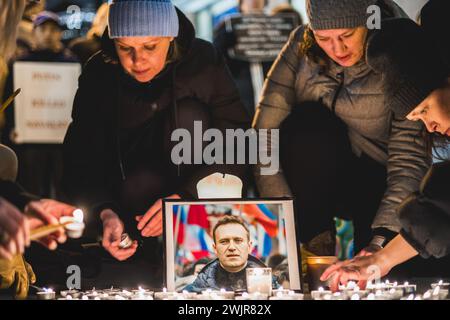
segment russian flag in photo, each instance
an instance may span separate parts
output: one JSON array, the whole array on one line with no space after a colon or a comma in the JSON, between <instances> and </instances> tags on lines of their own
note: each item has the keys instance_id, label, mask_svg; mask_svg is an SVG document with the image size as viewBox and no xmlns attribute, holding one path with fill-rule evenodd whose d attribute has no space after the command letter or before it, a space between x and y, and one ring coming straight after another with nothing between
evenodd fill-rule
<instances>
[{"instance_id":1,"label":"russian flag in photo","mask_svg":"<svg viewBox=\"0 0 450 320\"><path fill-rule=\"evenodd\" d=\"M237 204L236 208L241 210L243 213L252 218L264 228L267 234L271 237L276 237L278 232L278 224L277 217L268 209L266 205L262 204L245 204L241 206Z\"/></svg>"},{"instance_id":2,"label":"russian flag in photo","mask_svg":"<svg viewBox=\"0 0 450 320\"><path fill-rule=\"evenodd\" d=\"M205 207L202 205L193 205L189 206L182 206L178 214L180 214L178 229L177 243L183 248L185 256L191 261L200 259L205 257L209 257L213 250L212 246L213 240L208 234L209 226L208 216ZM175 223L175 229L177 228Z\"/></svg>"}]
</instances>

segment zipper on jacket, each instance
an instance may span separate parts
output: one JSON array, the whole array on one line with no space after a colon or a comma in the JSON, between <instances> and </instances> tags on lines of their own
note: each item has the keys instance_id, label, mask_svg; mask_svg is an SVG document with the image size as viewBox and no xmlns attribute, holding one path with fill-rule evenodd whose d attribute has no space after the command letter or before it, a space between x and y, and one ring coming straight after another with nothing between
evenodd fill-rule
<instances>
[{"instance_id":1,"label":"zipper on jacket","mask_svg":"<svg viewBox=\"0 0 450 320\"><path fill-rule=\"evenodd\" d=\"M337 100L341 91L343 87L345 78L344 76L344 72L341 72L337 74L337 77L340 82L339 81L339 85L335 93L332 104L332 110L333 114L336 114L336 106Z\"/></svg>"}]
</instances>

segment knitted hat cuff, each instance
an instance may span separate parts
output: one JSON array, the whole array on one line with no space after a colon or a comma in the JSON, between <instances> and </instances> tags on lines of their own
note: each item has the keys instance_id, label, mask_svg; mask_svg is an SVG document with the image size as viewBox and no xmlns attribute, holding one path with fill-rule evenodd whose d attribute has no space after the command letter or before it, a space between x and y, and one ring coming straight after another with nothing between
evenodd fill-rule
<instances>
[{"instance_id":1,"label":"knitted hat cuff","mask_svg":"<svg viewBox=\"0 0 450 320\"><path fill-rule=\"evenodd\" d=\"M178 36L179 28L179 22L177 13L173 4L169 1L154 0L154 1L133 0L131 1L119 1L115 2L110 5L109 20L109 38L128 37L152 36L159 37L174 37Z\"/></svg>"}]
</instances>

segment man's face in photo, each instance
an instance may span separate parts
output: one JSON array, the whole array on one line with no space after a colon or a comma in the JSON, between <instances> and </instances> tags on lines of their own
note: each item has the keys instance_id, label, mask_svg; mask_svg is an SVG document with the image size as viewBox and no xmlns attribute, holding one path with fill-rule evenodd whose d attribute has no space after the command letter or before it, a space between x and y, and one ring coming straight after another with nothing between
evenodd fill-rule
<instances>
[{"instance_id":1,"label":"man's face in photo","mask_svg":"<svg viewBox=\"0 0 450 320\"><path fill-rule=\"evenodd\" d=\"M247 265L248 256L251 251L252 246L249 240L249 235L246 229L242 225L235 223L230 223L218 227L215 232L215 242L213 245L216 255L218 258L222 267L229 272L239 272Z\"/></svg>"}]
</instances>

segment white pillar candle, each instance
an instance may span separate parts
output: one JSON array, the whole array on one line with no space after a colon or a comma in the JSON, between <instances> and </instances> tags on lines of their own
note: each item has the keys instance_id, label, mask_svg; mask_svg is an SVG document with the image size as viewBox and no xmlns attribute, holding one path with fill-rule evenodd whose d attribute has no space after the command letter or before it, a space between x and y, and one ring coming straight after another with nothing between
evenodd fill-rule
<instances>
[{"instance_id":1,"label":"white pillar candle","mask_svg":"<svg viewBox=\"0 0 450 320\"><path fill-rule=\"evenodd\" d=\"M211 175L204 178L198 182L197 186L198 198L201 199L210 199L233 198L242 198L242 190L243 184L240 178L233 175L223 174L219 173L215 173Z\"/></svg>"}]
</instances>

